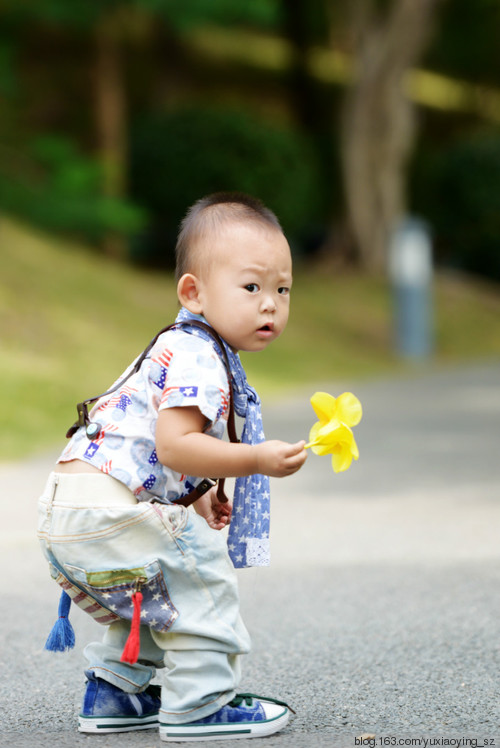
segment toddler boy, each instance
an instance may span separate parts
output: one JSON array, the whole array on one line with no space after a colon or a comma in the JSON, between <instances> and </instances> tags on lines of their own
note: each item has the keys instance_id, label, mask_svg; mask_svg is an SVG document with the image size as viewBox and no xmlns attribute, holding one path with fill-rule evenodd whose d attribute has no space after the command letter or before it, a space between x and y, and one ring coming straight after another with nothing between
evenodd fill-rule
<instances>
[{"instance_id":1,"label":"toddler boy","mask_svg":"<svg viewBox=\"0 0 500 748\"><path fill-rule=\"evenodd\" d=\"M264 441L258 396L247 383L237 351L262 351L284 331L288 318L292 268L290 249L276 217L258 201L245 195L223 193L197 201L182 223L177 244L177 290L181 308L174 327L159 335L138 367L132 364L122 378L96 402L89 419L81 420L49 480L40 501L39 537L53 576L73 599L107 627L103 640L85 647L87 685L78 728L84 732L114 732L159 727L161 739L169 741L256 737L279 731L288 721L289 709L280 701L236 693L240 677L239 655L249 652L249 637L240 617L235 567L269 564L268 476L281 477L295 473L306 460L305 442ZM231 405L245 420L240 442L222 440ZM215 485L203 492L212 482L204 477L236 477L234 508ZM149 683L159 668L162 672L161 692ZM218 532L229 524L229 536ZM193 501L194 513L186 507Z\"/></svg>"}]
</instances>

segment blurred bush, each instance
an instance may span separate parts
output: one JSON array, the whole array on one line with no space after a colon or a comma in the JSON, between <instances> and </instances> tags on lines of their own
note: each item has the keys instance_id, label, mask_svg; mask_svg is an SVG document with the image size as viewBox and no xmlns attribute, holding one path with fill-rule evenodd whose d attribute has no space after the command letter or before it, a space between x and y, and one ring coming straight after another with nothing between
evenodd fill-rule
<instances>
[{"instance_id":1,"label":"blurred bush","mask_svg":"<svg viewBox=\"0 0 500 748\"><path fill-rule=\"evenodd\" d=\"M133 259L142 263L169 267L173 265L173 253L178 225L190 205L204 195L218 191L242 191L258 197L276 213L293 244L301 245L321 213L322 194L317 155L312 144L301 134L289 128L275 126L243 111L220 108L192 107L170 113L153 113L137 121L133 127L131 137L131 190L134 201L145 208L152 216L150 228L134 241Z\"/></svg>"},{"instance_id":2,"label":"blurred bush","mask_svg":"<svg viewBox=\"0 0 500 748\"><path fill-rule=\"evenodd\" d=\"M95 159L81 154L71 139L61 136L51 135L35 138L28 146L22 158L8 154L3 158L0 173L0 210L17 216L44 229L76 235L92 243L97 243L109 232L117 232L124 235L138 232L145 224L146 212L127 201L102 195L102 167Z\"/></svg>"},{"instance_id":3,"label":"blurred bush","mask_svg":"<svg viewBox=\"0 0 500 748\"><path fill-rule=\"evenodd\" d=\"M488 130L458 139L431 152L423 150L417 155L413 172L414 205L418 213L425 215L432 225L438 262L454 268L500 280L500 132Z\"/></svg>"}]
</instances>

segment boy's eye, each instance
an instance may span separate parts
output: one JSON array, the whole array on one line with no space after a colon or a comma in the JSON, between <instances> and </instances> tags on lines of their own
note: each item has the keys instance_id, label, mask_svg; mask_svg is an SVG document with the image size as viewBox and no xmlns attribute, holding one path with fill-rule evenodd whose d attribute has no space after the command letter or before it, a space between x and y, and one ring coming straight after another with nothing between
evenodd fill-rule
<instances>
[{"instance_id":1,"label":"boy's eye","mask_svg":"<svg viewBox=\"0 0 500 748\"><path fill-rule=\"evenodd\" d=\"M250 283L245 286L245 290L249 291L251 293L256 293L259 289L258 285L255 283Z\"/></svg>"},{"instance_id":2,"label":"boy's eye","mask_svg":"<svg viewBox=\"0 0 500 748\"><path fill-rule=\"evenodd\" d=\"M278 289L278 293L281 295L288 295L290 291L290 288L288 287L281 287Z\"/></svg>"}]
</instances>

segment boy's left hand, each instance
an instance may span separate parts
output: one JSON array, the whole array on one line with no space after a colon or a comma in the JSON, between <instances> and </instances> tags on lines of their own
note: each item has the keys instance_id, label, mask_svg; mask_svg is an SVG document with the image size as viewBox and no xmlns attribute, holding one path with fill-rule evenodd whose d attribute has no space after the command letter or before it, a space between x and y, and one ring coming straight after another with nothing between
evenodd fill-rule
<instances>
[{"instance_id":1,"label":"boy's left hand","mask_svg":"<svg viewBox=\"0 0 500 748\"><path fill-rule=\"evenodd\" d=\"M226 527L229 523L231 518L232 506L231 502L221 503L217 496L217 486L214 486L195 502L192 504L196 512L203 517L211 528L216 530L220 530Z\"/></svg>"}]
</instances>

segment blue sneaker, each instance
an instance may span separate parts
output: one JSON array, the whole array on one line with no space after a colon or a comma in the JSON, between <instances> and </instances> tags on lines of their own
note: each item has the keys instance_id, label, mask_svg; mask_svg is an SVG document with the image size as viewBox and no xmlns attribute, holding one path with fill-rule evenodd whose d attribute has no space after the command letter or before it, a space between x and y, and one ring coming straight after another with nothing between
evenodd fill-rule
<instances>
[{"instance_id":1,"label":"blue sneaker","mask_svg":"<svg viewBox=\"0 0 500 748\"><path fill-rule=\"evenodd\" d=\"M199 720L185 724L171 724L160 721L160 738L164 741L178 742L183 741L195 741L263 737L274 733L280 730L287 724L290 714L293 710L284 703L270 698L266 698L244 693L236 696L233 700L213 714Z\"/></svg>"},{"instance_id":2,"label":"blue sneaker","mask_svg":"<svg viewBox=\"0 0 500 748\"><path fill-rule=\"evenodd\" d=\"M117 687L97 677L91 673L87 673L88 680L78 727L79 732L98 733L123 732L153 728L157 727L159 723L159 710L161 703L160 686L150 686L143 692L136 694L128 694Z\"/></svg>"}]
</instances>

